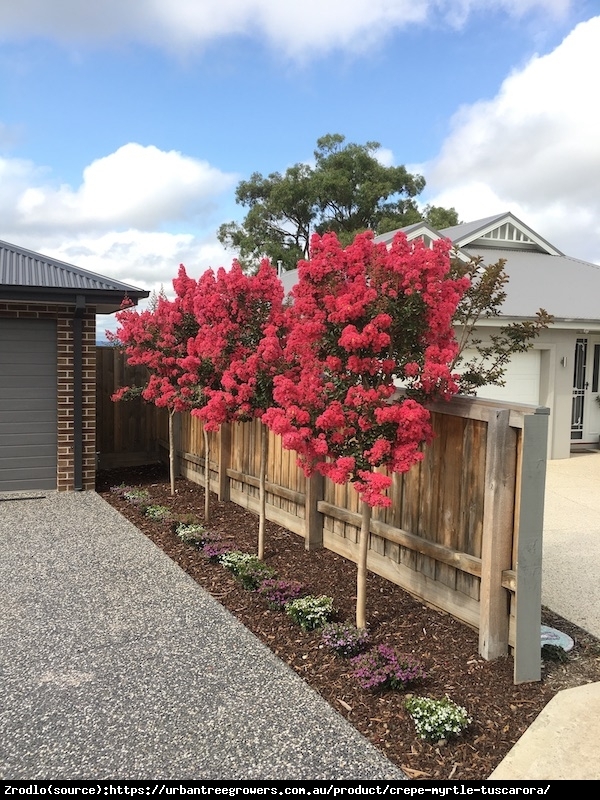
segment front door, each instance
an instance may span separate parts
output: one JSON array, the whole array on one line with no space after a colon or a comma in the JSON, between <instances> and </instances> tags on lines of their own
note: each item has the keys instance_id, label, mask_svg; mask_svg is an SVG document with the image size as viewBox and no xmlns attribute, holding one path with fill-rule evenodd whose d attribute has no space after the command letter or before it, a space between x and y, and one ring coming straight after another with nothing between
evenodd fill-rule
<instances>
[{"instance_id":1,"label":"front door","mask_svg":"<svg viewBox=\"0 0 600 800\"><path fill-rule=\"evenodd\" d=\"M577 339L575 348L572 407L571 440L575 443L597 443L600 435L600 406L597 399L600 392L600 337L582 337Z\"/></svg>"}]
</instances>

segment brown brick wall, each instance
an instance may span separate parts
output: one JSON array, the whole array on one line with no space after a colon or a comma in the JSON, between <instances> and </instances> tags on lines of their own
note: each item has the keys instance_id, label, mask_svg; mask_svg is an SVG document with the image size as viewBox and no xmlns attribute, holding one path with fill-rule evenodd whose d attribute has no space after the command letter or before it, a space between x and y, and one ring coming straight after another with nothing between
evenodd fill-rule
<instances>
[{"instance_id":1,"label":"brown brick wall","mask_svg":"<svg viewBox=\"0 0 600 800\"><path fill-rule=\"evenodd\" d=\"M18 318L56 319L57 325L57 486L58 491L74 490L74 447L73 424L74 397L73 388L73 332L74 306L66 305L12 303L2 301L0 305L0 316ZM87 307L83 319L83 342L82 363L83 385L82 434L82 485L85 490L95 489L95 411L96 381L95 308Z\"/></svg>"}]
</instances>

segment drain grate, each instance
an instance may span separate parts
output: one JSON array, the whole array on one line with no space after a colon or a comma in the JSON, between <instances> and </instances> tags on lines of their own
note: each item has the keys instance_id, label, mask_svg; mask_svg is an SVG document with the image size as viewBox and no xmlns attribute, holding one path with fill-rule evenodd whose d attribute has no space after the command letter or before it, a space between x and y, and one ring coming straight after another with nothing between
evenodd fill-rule
<instances>
[{"instance_id":1,"label":"drain grate","mask_svg":"<svg viewBox=\"0 0 600 800\"><path fill-rule=\"evenodd\" d=\"M46 495L37 495L33 496L20 496L4 497L0 496L0 502L18 501L22 501L37 500L46 499Z\"/></svg>"}]
</instances>

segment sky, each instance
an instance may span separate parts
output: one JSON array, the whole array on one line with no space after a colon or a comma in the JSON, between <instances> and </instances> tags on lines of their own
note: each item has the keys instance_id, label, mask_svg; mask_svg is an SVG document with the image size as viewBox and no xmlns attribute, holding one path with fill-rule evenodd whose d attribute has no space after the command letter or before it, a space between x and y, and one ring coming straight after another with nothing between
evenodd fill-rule
<instances>
[{"instance_id":1,"label":"sky","mask_svg":"<svg viewBox=\"0 0 600 800\"><path fill-rule=\"evenodd\" d=\"M455 207L464 222L509 210L566 254L600 264L600 0L106 0L95 4L72 0L0 0L0 239L142 288L170 292L180 262L194 278L209 267L229 266L236 254L221 247L215 234L221 223L244 218L245 209L235 203L235 186L254 172L266 174L312 159L318 137L337 132L353 143L380 142L380 160L423 175L427 183L419 202ZM100 317L99 330L116 328L114 317Z\"/></svg>"}]
</instances>

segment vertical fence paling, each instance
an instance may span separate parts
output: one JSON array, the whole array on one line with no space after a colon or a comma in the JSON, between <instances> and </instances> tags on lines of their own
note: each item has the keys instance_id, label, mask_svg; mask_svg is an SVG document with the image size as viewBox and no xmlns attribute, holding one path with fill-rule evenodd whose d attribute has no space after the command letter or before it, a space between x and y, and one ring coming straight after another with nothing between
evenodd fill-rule
<instances>
[{"instance_id":1,"label":"vertical fence paling","mask_svg":"<svg viewBox=\"0 0 600 800\"><path fill-rule=\"evenodd\" d=\"M405 474L395 476L391 491L392 507L374 510L371 527L368 568L399 585L426 602L479 629L479 651L488 660L506 653L510 643L515 649L515 683L536 680L540 677L539 634L541 599L541 551L548 410L463 398L431 406L436 437L422 461ZM316 474L307 479L296 466L294 454L284 450L278 437L270 435L267 475L267 517L302 536L307 550L325 546L356 562L360 517L357 495L351 486L338 486ZM140 401L137 409L107 401L112 391L132 379L120 352L109 349L110 356L98 361L98 441L113 454L114 465L101 461L101 467L132 463L132 453L147 457L156 453L158 440L167 438L167 413ZM211 488L222 501L231 500L257 513L258 505L260 421L222 427L210 437ZM176 426L178 462L185 477L203 484L204 451L201 422L189 414L180 414Z\"/></svg>"},{"instance_id":2,"label":"vertical fence paling","mask_svg":"<svg viewBox=\"0 0 600 800\"><path fill-rule=\"evenodd\" d=\"M511 568L516 466L516 434L509 424L510 411L491 412L487 427L487 435L483 526L479 640L479 651L484 658L492 659L505 654L508 649L508 632L509 618L508 597L502 585L503 572Z\"/></svg>"}]
</instances>

